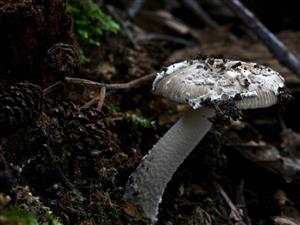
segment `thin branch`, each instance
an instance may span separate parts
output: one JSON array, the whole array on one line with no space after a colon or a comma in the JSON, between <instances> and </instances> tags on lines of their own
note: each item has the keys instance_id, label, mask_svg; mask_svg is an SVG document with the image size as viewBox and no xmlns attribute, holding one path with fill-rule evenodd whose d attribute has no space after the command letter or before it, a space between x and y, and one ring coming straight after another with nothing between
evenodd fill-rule
<instances>
[{"instance_id":1,"label":"thin branch","mask_svg":"<svg viewBox=\"0 0 300 225\"><path fill-rule=\"evenodd\" d=\"M61 85L62 85L62 81L59 81L55 83L48 87L43 90L43 96L46 96L53 92Z\"/></svg>"},{"instance_id":2,"label":"thin branch","mask_svg":"<svg viewBox=\"0 0 300 225\"><path fill-rule=\"evenodd\" d=\"M219 184L218 187L218 188L221 195L229 207L231 211L232 217L237 221L242 221L242 217L240 212L239 211L228 196L226 192L224 190Z\"/></svg>"},{"instance_id":3,"label":"thin branch","mask_svg":"<svg viewBox=\"0 0 300 225\"><path fill-rule=\"evenodd\" d=\"M243 217L242 213L234 204L229 197L225 191L221 186L221 185L213 181L213 183L216 189L220 194L229 207L231 211L230 216L231 218L235 220L236 223L234 224L245 225L246 225L244 221L243 222Z\"/></svg>"},{"instance_id":4,"label":"thin branch","mask_svg":"<svg viewBox=\"0 0 300 225\"><path fill-rule=\"evenodd\" d=\"M113 6L109 5L107 5L107 8L111 16L121 25L122 29L120 29L122 34L126 37L128 38L128 39L131 43L134 48L138 50L141 49L141 48L135 40L135 36L132 31L131 32L133 26L128 20L124 20L120 15L120 14Z\"/></svg>"},{"instance_id":5,"label":"thin branch","mask_svg":"<svg viewBox=\"0 0 300 225\"><path fill-rule=\"evenodd\" d=\"M187 47L191 47L196 45L196 43L192 41L187 40L183 38L178 37L170 35L163 34L157 33L146 33L145 35L141 35L138 37L137 37L136 41L139 42L153 40L160 40L169 42L173 42L173 43L182 45Z\"/></svg>"},{"instance_id":6,"label":"thin branch","mask_svg":"<svg viewBox=\"0 0 300 225\"><path fill-rule=\"evenodd\" d=\"M155 71L154 73L149 74L126 83L117 83L113 84L101 83L85 79L69 77L65 77L65 82L80 85L93 87L100 88L100 95L92 99L83 106L80 108L87 108L97 103L97 108L101 110L105 100L105 97L113 91L106 93L107 90L129 89L136 87L147 81L151 80L152 78L153 80L156 75Z\"/></svg>"},{"instance_id":7,"label":"thin branch","mask_svg":"<svg viewBox=\"0 0 300 225\"><path fill-rule=\"evenodd\" d=\"M100 90L99 99L97 107L98 110L101 111L105 101L106 93L106 87L102 87Z\"/></svg>"},{"instance_id":8,"label":"thin branch","mask_svg":"<svg viewBox=\"0 0 300 225\"><path fill-rule=\"evenodd\" d=\"M81 107L81 109L88 108L95 104L99 101L100 97L99 99L99 95L96 97L95 97L86 103Z\"/></svg>"},{"instance_id":9,"label":"thin branch","mask_svg":"<svg viewBox=\"0 0 300 225\"><path fill-rule=\"evenodd\" d=\"M196 16L208 27L216 29L220 27L220 25L203 9L200 3L195 0L182 0L182 4L186 7ZM238 38L233 34L229 34L229 39L233 41L236 41Z\"/></svg>"},{"instance_id":10,"label":"thin branch","mask_svg":"<svg viewBox=\"0 0 300 225\"><path fill-rule=\"evenodd\" d=\"M65 77L65 81L68 83L76 84L81 85L95 87L100 88L104 87L111 90L114 89L129 89L137 86L143 83L152 79L156 76L156 73L152 73L150 74L136 79L128 82L126 83L115 83L113 84L101 83L85 79L79 78L69 77Z\"/></svg>"},{"instance_id":11,"label":"thin branch","mask_svg":"<svg viewBox=\"0 0 300 225\"><path fill-rule=\"evenodd\" d=\"M79 78L69 77L65 77L63 81L56 82L56 83L43 90L43 95L45 96L51 93L55 90L61 85L63 84L63 82L80 85L93 87L100 88L100 95L92 99L83 106L80 108L87 108L94 104L98 102L98 108L100 108L101 109L104 103L105 99L106 96L112 92L106 93L106 89L107 90L130 89L138 86L145 82L146 82L155 78L156 74L156 72L152 73L144 76L130 81L126 83L115 83L113 84L101 83L85 79Z\"/></svg>"},{"instance_id":12,"label":"thin branch","mask_svg":"<svg viewBox=\"0 0 300 225\"><path fill-rule=\"evenodd\" d=\"M244 187L245 183L242 179L238 187L237 192L237 196L236 201L240 208L243 208L243 213L244 219L246 224L250 225L252 224L251 221L250 217L249 217L246 203L244 195Z\"/></svg>"},{"instance_id":13,"label":"thin branch","mask_svg":"<svg viewBox=\"0 0 300 225\"><path fill-rule=\"evenodd\" d=\"M182 2L184 5L186 7L200 19L203 23L209 27L213 28L217 28L219 27L218 23L211 18L205 11L199 3L198 5L198 2L194 0L182 0Z\"/></svg>"},{"instance_id":14,"label":"thin branch","mask_svg":"<svg viewBox=\"0 0 300 225\"><path fill-rule=\"evenodd\" d=\"M272 53L281 63L285 65L290 69L296 74L300 77L300 63L296 56L288 50L288 48L272 33L266 28L264 24L261 23L257 17L238 0L223 0L230 9L237 14L237 15L257 36L269 49Z\"/></svg>"}]
</instances>

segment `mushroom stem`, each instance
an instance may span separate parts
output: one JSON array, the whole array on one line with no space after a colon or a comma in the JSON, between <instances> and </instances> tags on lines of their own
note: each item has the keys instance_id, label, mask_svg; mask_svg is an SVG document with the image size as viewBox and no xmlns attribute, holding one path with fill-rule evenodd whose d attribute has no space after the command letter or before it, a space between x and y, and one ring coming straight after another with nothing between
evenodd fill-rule
<instances>
[{"instance_id":1,"label":"mushroom stem","mask_svg":"<svg viewBox=\"0 0 300 225\"><path fill-rule=\"evenodd\" d=\"M212 124L208 119L215 115L215 110L207 107L203 107L196 110L191 110L183 115L152 148L136 169L130 176L125 188L124 198L140 206L143 210L145 216L155 222L158 213L158 209L165 189L168 183L177 169L211 128Z\"/></svg>"}]
</instances>

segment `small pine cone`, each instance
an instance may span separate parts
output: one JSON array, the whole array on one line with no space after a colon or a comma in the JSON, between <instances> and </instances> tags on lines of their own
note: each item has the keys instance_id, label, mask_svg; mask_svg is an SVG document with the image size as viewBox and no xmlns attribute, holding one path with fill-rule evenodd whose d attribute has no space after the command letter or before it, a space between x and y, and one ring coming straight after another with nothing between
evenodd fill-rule
<instances>
[{"instance_id":1,"label":"small pine cone","mask_svg":"<svg viewBox=\"0 0 300 225\"><path fill-rule=\"evenodd\" d=\"M48 51L46 60L49 67L56 73L64 75L71 75L77 72L79 68L80 64L80 57L77 51L73 45L61 43L55 43Z\"/></svg>"},{"instance_id":2,"label":"small pine cone","mask_svg":"<svg viewBox=\"0 0 300 225\"><path fill-rule=\"evenodd\" d=\"M34 117L36 115L41 111L42 105L42 92L41 88L37 85L24 81L26 82L18 83L9 87L4 93L0 95L0 125L1 129L0 131L0 135L8 134L16 130L21 126L30 122Z\"/></svg>"},{"instance_id":3,"label":"small pine cone","mask_svg":"<svg viewBox=\"0 0 300 225\"><path fill-rule=\"evenodd\" d=\"M62 167L67 165L70 167L63 170L68 170L70 175L72 176L76 174L77 177L96 177L102 165L101 164L105 155L113 155L113 149L111 141L118 142L106 128L104 114L94 109L85 109L71 114L64 124L63 133L64 140L60 143L56 143L55 153L65 157L63 160L64 164ZM68 164L64 163L68 161Z\"/></svg>"}]
</instances>

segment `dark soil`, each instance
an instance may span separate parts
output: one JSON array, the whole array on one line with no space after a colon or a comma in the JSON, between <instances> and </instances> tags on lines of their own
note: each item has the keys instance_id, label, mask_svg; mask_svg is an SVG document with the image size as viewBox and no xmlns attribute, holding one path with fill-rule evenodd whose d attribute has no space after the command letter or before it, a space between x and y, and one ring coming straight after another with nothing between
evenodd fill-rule
<instances>
[{"instance_id":1,"label":"dark soil","mask_svg":"<svg viewBox=\"0 0 300 225\"><path fill-rule=\"evenodd\" d=\"M259 225L279 224L276 219L283 217L300 225L299 171L300 127L299 123L300 81L296 75L278 62L263 44L241 32L245 29L235 19L227 18L228 24L214 30L190 23L186 12L179 13L180 7L170 2L164 7L157 3L146 3L148 11L142 12L137 18L130 20L126 17L125 9L129 1L112 1L112 6L130 25L154 32L160 32L165 35L155 39L146 32L141 35L135 29L121 28L120 34L104 37L99 48L86 49L93 62L79 67L78 48L72 29L72 18L65 10L65 0L40 1L0 1L0 84L1 90L0 105L0 224L13 224L1 217L8 210L15 207L35 212L40 222L45 221L45 215L51 211L64 224L103 224L107 225L150 224L139 207L122 199L124 187L129 176L146 153L177 119L189 108L152 94L150 80L129 89L107 90L103 108L97 109L97 100L92 102L99 94L99 89L91 86L63 83L46 95L41 91L66 76L71 76L106 83L125 83L157 71L176 61L198 57L213 56L251 61L270 66L285 76L287 87L293 98L283 104L266 109L232 112L227 104L221 113L228 110L235 119L242 117L242 121L216 120L215 126L180 167L169 184L163 198L157 224L166 225L238 224ZM279 31L278 36L296 55L300 56L299 31L287 31L291 22L284 23L283 17L278 26L272 24L272 29ZM160 9L178 17L170 19L174 25L155 18L149 22L149 13ZM236 32L238 40L230 42L229 32ZM222 193L227 194L235 208L231 207ZM174 24L186 26L187 30L181 32ZM270 17L262 14L260 19L268 21ZM128 32L140 38L129 39ZM258 1L246 1L254 6ZM110 11L104 0L104 9ZM170 40L166 36L175 38Z\"/></svg>"}]
</instances>

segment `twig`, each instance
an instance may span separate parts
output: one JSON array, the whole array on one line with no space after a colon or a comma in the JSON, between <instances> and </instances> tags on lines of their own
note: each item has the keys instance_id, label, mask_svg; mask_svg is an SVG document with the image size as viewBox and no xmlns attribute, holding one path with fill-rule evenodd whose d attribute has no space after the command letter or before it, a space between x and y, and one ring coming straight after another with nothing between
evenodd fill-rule
<instances>
[{"instance_id":1,"label":"twig","mask_svg":"<svg viewBox=\"0 0 300 225\"><path fill-rule=\"evenodd\" d=\"M133 0L131 5L129 7L127 11L129 16L133 18L139 13L143 6L145 2L145 0Z\"/></svg>"},{"instance_id":2,"label":"twig","mask_svg":"<svg viewBox=\"0 0 300 225\"><path fill-rule=\"evenodd\" d=\"M154 33L146 33L145 35L141 35L135 39L139 42L141 42L147 40L161 40L169 42L172 42L176 44L180 44L187 47L191 47L196 45L196 43L192 41L187 40L183 38L173 36L164 34Z\"/></svg>"},{"instance_id":3,"label":"twig","mask_svg":"<svg viewBox=\"0 0 300 225\"><path fill-rule=\"evenodd\" d=\"M102 87L100 90L99 99L97 107L98 110L101 111L105 101L106 93L106 87Z\"/></svg>"},{"instance_id":4,"label":"twig","mask_svg":"<svg viewBox=\"0 0 300 225\"><path fill-rule=\"evenodd\" d=\"M213 28L217 28L219 27L218 23L213 20L205 11L197 1L193 0L182 0L182 3L192 12L206 25L209 27Z\"/></svg>"},{"instance_id":5,"label":"twig","mask_svg":"<svg viewBox=\"0 0 300 225\"><path fill-rule=\"evenodd\" d=\"M95 104L99 101L99 96L98 96L96 97L95 97L86 103L81 107L81 109L88 108Z\"/></svg>"},{"instance_id":6,"label":"twig","mask_svg":"<svg viewBox=\"0 0 300 225\"><path fill-rule=\"evenodd\" d=\"M290 52L286 46L272 33L259 21L257 17L238 0L223 0L231 10L236 13L239 18L246 24L269 49L272 53L281 63L285 65L300 77L300 63L294 54Z\"/></svg>"},{"instance_id":7,"label":"twig","mask_svg":"<svg viewBox=\"0 0 300 225\"><path fill-rule=\"evenodd\" d=\"M126 83L115 83L113 84L101 83L85 79L70 77L65 77L65 81L68 83L72 83L75 84L88 86L100 88L104 87L108 90L119 89L129 89L137 86L144 82L148 81L152 79L156 76L156 73L152 73L150 74L136 79L128 82Z\"/></svg>"},{"instance_id":8,"label":"twig","mask_svg":"<svg viewBox=\"0 0 300 225\"><path fill-rule=\"evenodd\" d=\"M92 99L80 108L87 108L93 105L98 102L97 107L100 111L103 106L105 99L106 96L112 92L112 90L125 89L129 89L137 86L143 83L152 79L156 76L156 72L150 74L125 83L119 83L111 84L101 83L85 79L69 77L65 77L65 81L68 83L72 83L75 84L88 86L100 88L100 95ZM106 93L107 90L111 90L110 92Z\"/></svg>"},{"instance_id":9,"label":"twig","mask_svg":"<svg viewBox=\"0 0 300 225\"><path fill-rule=\"evenodd\" d=\"M62 81L59 81L55 83L48 87L43 90L43 96L47 96L48 95L57 89L62 83Z\"/></svg>"},{"instance_id":10,"label":"twig","mask_svg":"<svg viewBox=\"0 0 300 225\"><path fill-rule=\"evenodd\" d=\"M233 203L227 194L224 190L218 183L214 182L213 183L216 188L225 201L229 207L231 211L230 216L233 219L240 225L246 225L244 221L243 220L243 216L240 211Z\"/></svg>"},{"instance_id":11,"label":"twig","mask_svg":"<svg viewBox=\"0 0 300 225\"><path fill-rule=\"evenodd\" d=\"M220 25L208 14L205 11L202 7L200 3L199 3L195 0L182 0L182 3L196 16L207 26L215 29L220 27ZM238 38L233 34L229 34L229 39L233 41L236 41Z\"/></svg>"},{"instance_id":12,"label":"twig","mask_svg":"<svg viewBox=\"0 0 300 225\"><path fill-rule=\"evenodd\" d=\"M246 203L244 195L244 184L245 184L244 180L241 180L241 181L238 187L237 193L237 197L236 201L238 206L239 204L239 207L243 208L243 213L244 219L246 223L246 224L251 225L251 221L248 215L248 211L246 205Z\"/></svg>"},{"instance_id":13,"label":"twig","mask_svg":"<svg viewBox=\"0 0 300 225\"><path fill-rule=\"evenodd\" d=\"M221 195L229 207L231 211L232 217L237 221L242 221L242 217L239 211L235 206L224 190L219 184L218 187L218 188Z\"/></svg>"},{"instance_id":14,"label":"twig","mask_svg":"<svg viewBox=\"0 0 300 225\"><path fill-rule=\"evenodd\" d=\"M80 108L87 108L94 104L98 102L98 104L97 108L101 109L104 103L105 97L107 96L106 91L107 90L129 89L133 88L143 83L152 79L156 76L155 72L152 73L144 76L130 81L126 83L115 83L113 84L101 83L85 79L79 78L69 77L65 77L63 81L60 81L43 90L43 95L45 96L57 89L57 87L63 84L63 82L75 84L100 88L100 96L98 96L94 98L88 102L82 107Z\"/></svg>"},{"instance_id":15,"label":"twig","mask_svg":"<svg viewBox=\"0 0 300 225\"><path fill-rule=\"evenodd\" d=\"M82 106L81 105L80 109L88 108L95 104L98 104L100 99L100 95L97 95L97 96L93 98L86 103ZM109 90L111 91L106 91L105 95L105 99L106 98L110 95L112 94L117 90Z\"/></svg>"},{"instance_id":16,"label":"twig","mask_svg":"<svg viewBox=\"0 0 300 225\"><path fill-rule=\"evenodd\" d=\"M132 32L130 28L132 28L133 25L128 21L123 19L116 10L113 6L109 5L107 5L107 8L110 13L113 17L121 26L122 27L121 32L125 37L127 37L130 42L134 48L138 50L142 48L136 43L135 36Z\"/></svg>"}]
</instances>

